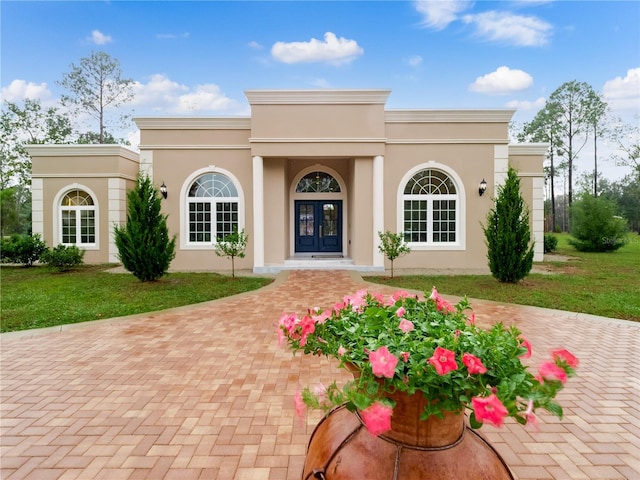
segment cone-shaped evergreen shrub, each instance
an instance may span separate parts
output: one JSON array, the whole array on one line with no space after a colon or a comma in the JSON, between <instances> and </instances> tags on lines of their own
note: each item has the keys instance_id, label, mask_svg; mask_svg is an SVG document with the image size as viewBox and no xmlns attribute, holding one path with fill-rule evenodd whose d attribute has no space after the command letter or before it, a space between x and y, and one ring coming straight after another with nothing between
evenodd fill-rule
<instances>
[{"instance_id":1,"label":"cone-shaped evergreen shrub","mask_svg":"<svg viewBox=\"0 0 640 480\"><path fill-rule=\"evenodd\" d=\"M529 211L520 193L520 180L515 169L510 167L505 184L498 188L498 195L492 208L487 217L487 225L483 226L488 250L489 267L493 276L501 282L516 283L527 275L531 271L534 253L529 224Z\"/></svg>"},{"instance_id":2,"label":"cone-shaped evergreen shrub","mask_svg":"<svg viewBox=\"0 0 640 480\"><path fill-rule=\"evenodd\" d=\"M115 226L115 240L123 266L141 281L153 281L163 276L167 271L175 255L175 236L170 239L166 222L167 216L161 214L161 199L157 189L153 186L149 176L139 175L136 188L127 193L128 207L127 220L125 226Z\"/></svg>"}]
</instances>

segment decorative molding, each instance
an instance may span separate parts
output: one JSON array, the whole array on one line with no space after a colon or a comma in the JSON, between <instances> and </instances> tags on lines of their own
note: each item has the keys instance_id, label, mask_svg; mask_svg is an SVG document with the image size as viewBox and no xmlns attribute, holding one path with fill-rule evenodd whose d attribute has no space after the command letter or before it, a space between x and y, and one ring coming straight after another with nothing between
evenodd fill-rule
<instances>
[{"instance_id":1,"label":"decorative molding","mask_svg":"<svg viewBox=\"0 0 640 480\"><path fill-rule=\"evenodd\" d=\"M297 104L301 105L308 104L385 104L389 95L391 90L374 89L370 90L328 90L245 90L245 96L251 105L284 104Z\"/></svg>"},{"instance_id":2,"label":"decorative molding","mask_svg":"<svg viewBox=\"0 0 640 480\"><path fill-rule=\"evenodd\" d=\"M546 155L548 151L549 145L548 143L524 143L522 144L509 144L509 155Z\"/></svg>"},{"instance_id":3,"label":"decorative molding","mask_svg":"<svg viewBox=\"0 0 640 480\"><path fill-rule=\"evenodd\" d=\"M248 144L244 145L161 145L145 144L140 146L140 150L236 150L249 149L252 147Z\"/></svg>"},{"instance_id":4,"label":"decorative molding","mask_svg":"<svg viewBox=\"0 0 640 480\"><path fill-rule=\"evenodd\" d=\"M503 138L493 138L495 139L487 138L469 138L465 139L461 138L452 138L446 139L435 138L431 139L387 139L386 143L391 145L392 144L417 145L424 144L506 144L507 140Z\"/></svg>"},{"instance_id":5,"label":"decorative molding","mask_svg":"<svg viewBox=\"0 0 640 480\"><path fill-rule=\"evenodd\" d=\"M172 117L135 117L133 120L140 130L172 130L176 129L181 130L190 129L188 130L201 129L225 129L240 130L251 129L251 117L242 116L232 117L180 117L174 116Z\"/></svg>"},{"instance_id":6,"label":"decorative molding","mask_svg":"<svg viewBox=\"0 0 640 480\"><path fill-rule=\"evenodd\" d=\"M384 143L388 140L383 137L376 138L354 137L322 137L312 138L308 137L286 138L279 138L269 137L259 138L253 137L248 140L252 143Z\"/></svg>"},{"instance_id":7,"label":"decorative molding","mask_svg":"<svg viewBox=\"0 0 640 480\"><path fill-rule=\"evenodd\" d=\"M509 123L516 111L515 109L497 109L493 110L385 110L385 123L488 123Z\"/></svg>"},{"instance_id":8,"label":"decorative molding","mask_svg":"<svg viewBox=\"0 0 640 480\"><path fill-rule=\"evenodd\" d=\"M137 162L139 161L139 153L123 146L111 144L82 145L78 144L47 144L43 145L40 144L36 145L26 145L27 153L32 157L67 157L90 156L119 156Z\"/></svg>"},{"instance_id":9,"label":"decorative molding","mask_svg":"<svg viewBox=\"0 0 640 480\"><path fill-rule=\"evenodd\" d=\"M121 173L72 173L74 174L66 173L52 173L48 174L33 174L32 177L33 179L40 178L66 178L72 180L78 178L109 178L107 179L118 178L129 180L136 181L137 177L129 175L125 175Z\"/></svg>"}]
</instances>

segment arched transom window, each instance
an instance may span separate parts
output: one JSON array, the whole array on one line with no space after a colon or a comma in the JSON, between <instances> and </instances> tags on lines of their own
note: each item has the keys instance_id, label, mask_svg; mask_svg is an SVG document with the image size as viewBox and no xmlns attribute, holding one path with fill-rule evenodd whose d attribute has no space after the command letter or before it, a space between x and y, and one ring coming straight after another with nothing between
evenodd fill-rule
<instances>
[{"instance_id":1,"label":"arched transom window","mask_svg":"<svg viewBox=\"0 0 640 480\"><path fill-rule=\"evenodd\" d=\"M191 185L188 190L188 237L190 243L212 243L217 240L221 240L238 228L238 191L231 178L219 173L207 173L198 177Z\"/></svg>"},{"instance_id":2,"label":"arched transom window","mask_svg":"<svg viewBox=\"0 0 640 480\"><path fill-rule=\"evenodd\" d=\"M341 190L338 181L331 175L325 172L316 171L318 172L312 172L304 176L298 183L296 187L296 193L339 193Z\"/></svg>"},{"instance_id":3,"label":"arched transom window","mask_svg":"<svg viewBox=\"0 0 640 480\"><path fill-rule=\"evenodd\" d=\"M85 191L79 189L75 189L64 195L61 201L60 206L61 236L60 243L67 245L94 245L96 242L96 229L95 206L94 201L90 194Z\"/></svg>"},{"instance_id":4,"label":"arched transom window","mask_svg":"<svg viewBox=\"0 0 640 480\"><path fill-rule=\"evenodd\" d=\"M404 213L404 231L405 241L414 243L433 244L454 243L458 241L459 196L454 182L449 176L440 170L426 169L418 172L412 176L405 186L403 195Z\"/></svg>"}]
</instances>

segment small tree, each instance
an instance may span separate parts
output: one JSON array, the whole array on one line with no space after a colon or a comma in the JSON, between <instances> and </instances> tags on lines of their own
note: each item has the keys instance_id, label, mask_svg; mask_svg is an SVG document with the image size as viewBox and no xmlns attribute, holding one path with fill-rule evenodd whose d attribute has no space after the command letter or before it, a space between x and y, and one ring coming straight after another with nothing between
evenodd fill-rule
<instances>
[{"instance_id":1,"label":"small tree","mask_svg":"<svg viewBox=\"0 0 640 480\"><path fill-rule=\"evenodd\" d=\"M235 257L244 258L248 239L248 235L246 235L244 229L240 233L235 227L233 233L226 235L223 239L219 239L216 243L214 248L217 256L230 258L232 263L232 277L235 277Z\"/></svg>"},{"instance_id":2,"label":"small tree","mask_svg":"<svg viewBox=\"0 0 640 480\"><path fill-rule=\"evenodd\" d=\"M116 226L114 231L116 244L123 266L141 281L153 281L165 275L175 255L175 247L176 237L170 238L166 222L167 216L161 214L161 199L157 189L153 186L149 176L139 175L136 188L130 191L127 196L128 202L128 211L126 224L122 226Z\"/></svg>"},{"instance_id":3,"label":"small tree","mask_svg":"<svg viewBox=\"0 0 640 480\"><path fill-rule=\"evenodd\" d=\"M527 275L532 267L534 253L529 224L529 212L520 193L520 180L515 169L509 167L506 183L498 188L498 196L493 207L487 217L487 225L483 226L488 250L489 267L493 276L501 282L516 283Z\"/></svg>"},{"instance_id":4,"label":"small tree","mask_svg":"<svg viewBox=\"0 0 640 480\"><path fill-rule=\"evenodd\" d=\"M391 263L391 278L394 278L394 260L399 257L405 254L410 253L410 249L404 241L404 235L401 233L393 233L389 231L381 232L379 230L378 235L381 243L378 246L379 251L385 255L387 259L389 259Z\"/></svg>"},{"instance_id":5,"label":"small tree","mask_svg":"<svg viewBox=\"0 0 640 480\"><path fill-rule=\"evenodd\" d=\"M627 231L627 223L623 218L615 216L616 210L615 203L603 197L595 197L589 194L585 194L571 206L571 234L573 238L569 239L568 243L580 251L598 252L615 251L625 243Z\"/></svg>"}]
</instances>

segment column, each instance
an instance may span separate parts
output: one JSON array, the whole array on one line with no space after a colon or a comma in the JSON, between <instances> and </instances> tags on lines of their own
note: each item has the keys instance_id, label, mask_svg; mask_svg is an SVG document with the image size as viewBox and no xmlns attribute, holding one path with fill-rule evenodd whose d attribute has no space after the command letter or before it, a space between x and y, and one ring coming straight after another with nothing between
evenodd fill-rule
<instances>
[{"instance_id":1,"label":"column","mask_svg":"<svg viewBox=\"0 0 640 480\"><path fill-rule=\"evenodd\" d=\"M254 259L254 269L264 267L264 174L263 157L259 156L253 156L253 214L254 218L253 225Z\"/></svg>"},{"instance_id":2,"label":"column","mask_svg":"<svg viewBox=\"0 0 640 480\"><path fill-rule=\"evenodd\" d=\"M508 174L509 162L509 149L508 145L494 145L494 188L493 197L497 197L497 190L499 186L504 185Z\"/></svg>"},{"instance_id":3,"label":"column","mask_svg":"<svg viewBox=\"0 0 640 480\"><path fill-rule=\"evenodd\" d=\"M384 255L378 250L379 241L378 232L384 231L384 156L377 155L373 159L372 191L373 195L372 201L373 211L373 266L384 268Z\"/></svg>"}]
</instances>

